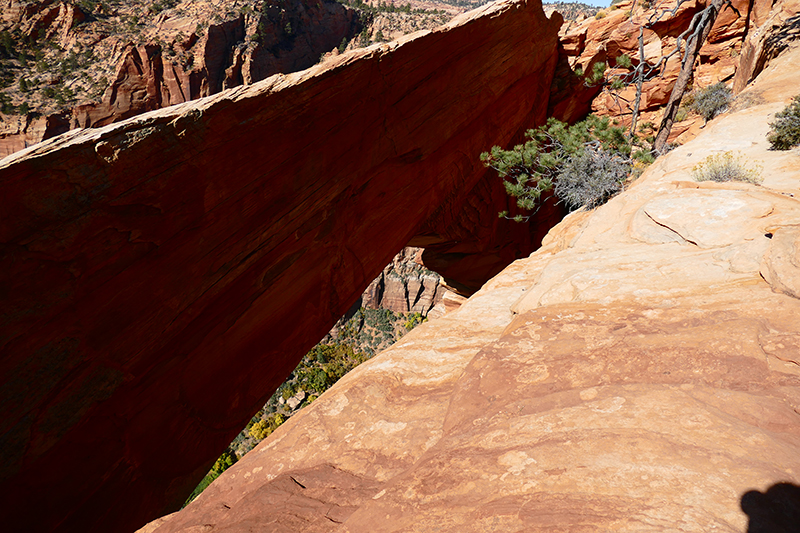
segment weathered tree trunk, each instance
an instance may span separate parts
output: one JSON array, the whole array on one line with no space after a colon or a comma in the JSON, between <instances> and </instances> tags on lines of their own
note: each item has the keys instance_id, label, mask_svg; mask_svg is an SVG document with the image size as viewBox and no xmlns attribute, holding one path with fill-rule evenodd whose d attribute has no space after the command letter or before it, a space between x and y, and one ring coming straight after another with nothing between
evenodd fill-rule
<instances>
[{"instance_id":1,"label":"weathered tree trunk","mask_svg":"<svg viewBox=\"0 0 800 533\"><path fill-rule=\"evenodd\" d=\"M700 49L703 45L722 7L726 3L725 0L712 0L711 4L703 11L698 14L696 26L687 40L685 53L682 62L682 67L665 108L664 115L654 142L653 153L656 156L663 153L683 96L692 77L695 62Z\"/></svg>"},{"instance_id":2,"label":"weathered tree trunk","mask_svg":"<svg viewBox=\"0 0 800 533\"><path fill-rule=\"evenodd\" d=\"M644 70L646 62L645 60L644 41L644 25L640 29L638 41L639 45L639 62L636 68L636 90L634 107L632 111L631 128L630 126L629 138L634 139L640 108L643 84L645 74Z\"/></svg>"}]
</instances>

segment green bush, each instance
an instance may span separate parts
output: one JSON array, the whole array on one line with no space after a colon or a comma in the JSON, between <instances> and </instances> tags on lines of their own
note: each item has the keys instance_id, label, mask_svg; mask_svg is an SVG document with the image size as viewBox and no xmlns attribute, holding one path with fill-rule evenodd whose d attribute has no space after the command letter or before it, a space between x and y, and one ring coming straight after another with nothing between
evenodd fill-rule
<instances>
[{"instance_id":1,"label":"green bush","mask_svg":"<svg viewBox=\"0 0 800 533\"><path fill-rule=\"evenodd\" d=\"M4 55L9 58L13 58L17 53L15 46L17 39L9 31L5 30L0 32L0 58Z\"/></svg>"},{"instance_id":2,"label":"green bush","mask_svg":"<svg viewBox=\"0 0 800 533\"><path fill-rule=\"evenodd\" d=\"M694 94L694 98L691 104L691 109L701 115L706 122L714 118L727 110L731 102L731 91L721 81L698 91Z\"/></svg>"},{"instance_id":3,"label":"green bush","mask_svg":"<svg viewBox=\"0 0 800 533\"><path fill-rule=\"evenodd\" d=\"M587 76L587 80L588 84L593 85L598 83L603 80L606 71L608 67L605 62L598 62L594 64L593 63L591 75Z\"/></svg>"},{"instance_id":4,"label":"green bush","mask_svg":"<svg viewBox=\"0 0 800 533\"><path fill-rule=\"evenodd\" d=\"M3 93L0 93L0 113L7 114L12 114L16 113L17 109L11 102L10 97Z\"/></svg>"},{"instance_id":5,"label":"green bush","mask_svg":"<svg viewBox=\"0 0 800 533\"><path fill-rule=\"evenodd\" d=\"M721 154L715 154L710 156L693 168L693 175L696 181L705 181L724 182L737 181L746 182L758 185L764 180L760 175L761 168L747 168L746 164L741 161L740 156L735 155L733 152L729 151Z\"/></svg>"},{"instance_id":6,"label":"green bush","mask_svg":"<svg viewBox=\"0 0 800 533\"><path fill-rule=\"evenodd\" d=\"M632 64L632 61L630 56L626 54L622 54L616 58L615 62L618 67L625 68L631 68Z\"/></svg>"},{"instance_id":7,"label":"green bush","mask_svg":"<svg viewBox=\"0 0 800 533\"><path fill-rule=\"evenodd\" d=\"M553 190L558 198L572 208L577 208L583 205L592 208L603 203L622 188L622 183L631 172L634 159L646 161L647 150L638 150L632 158L632 145L622 128L612 126L607 117L601 118L591 115L587 119L571 126L551 118L546 125L526 132L527 141L506 151L496 146L480 156L485 166L495 169L503 180L507 193L516 199L518 207L531 212L538 208L542 195ZM525 221L528 217L516 215L513 220ZM507 212L500 212L501 217L509 216Z\"/></svg>"},{"instance_id":8,"label":"green bush","mask_svg":"<svg viewBox=\"0 0 800 533\"><path fill-rule=\"evenodd\" d=\"M788 150L793 147L800 145L800 95L793 97L792 102L775 116L776 120L770 124L770 131L766 138L770 142L772 150Z\"/></svg>"}]
</instances>

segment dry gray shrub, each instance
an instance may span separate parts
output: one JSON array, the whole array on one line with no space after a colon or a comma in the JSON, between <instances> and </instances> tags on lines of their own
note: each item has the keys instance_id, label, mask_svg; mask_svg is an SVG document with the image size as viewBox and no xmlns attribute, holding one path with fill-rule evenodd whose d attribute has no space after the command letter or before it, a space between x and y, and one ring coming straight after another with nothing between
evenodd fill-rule
<instances>
[{"instance_id":1,"label":"dry gray shrub","mask_svg":"<svg viewBox=\"0 0 800 533\"><path fill-rule=\"evenodd\" d=\"M702 116L706 122L714 118L728 109L731 102L731 91L721 81L696 92L692 105L692 109Z\"/></svg>"},{"instance_id":2,"label":"dry gray shrub","mask_svg":"<svg viewBox=\"0 0 800 533\"><path fill-rule=\"evenodd\" d=\"M710 156L693 168L693 175L696 181L706 181L723 182L738 181L750 183L758 185L764 181L761 175L761 168L757 166L754 168L747 168L746 164L742 162L740 156L735 155L733 152L730 151L719 154L715 154Z\"/></svg>"},{"instance_id":3,"label":"dry gray shrub","mask_svg":"<svg viewBox=\"0 0 800 533\"><path fill-rule=\"evenodd\" d=\"M563 201L572 209L585 205L589 210L602 204L622 190L624 182L631 171L631 165L630 160L609 152L592 149L587 149L570 158L558 172L554 191L557 197Z\"/></svg>"}]
</instances>

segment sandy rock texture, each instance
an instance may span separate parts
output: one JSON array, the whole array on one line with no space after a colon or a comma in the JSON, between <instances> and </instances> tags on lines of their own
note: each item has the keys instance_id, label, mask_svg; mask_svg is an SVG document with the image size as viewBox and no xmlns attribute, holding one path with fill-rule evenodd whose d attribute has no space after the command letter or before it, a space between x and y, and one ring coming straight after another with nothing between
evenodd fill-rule
<instances>
[{"instance_id":1,"label":"sandy rock texture","mask_svg":"<svg viewBox=\"0 0 800 533\"><path fill-rule=\"evenodd\" d=\"M5 456L0 469L0 492L16 512L2 526L13 531L25 529L34 514L42 530L129 531L162 514L177 509L218 456L312 346L321 339L390 260L421 228L448 228L475 189L489 177L476 155L493 144L507 144L522 128L544 121L560 19L546 19L538 1L497 2L463 15L438 29L344 55L311 69L154 112L102 128L70 132L0 161L0 258L3 307L0 325L0 397ZM506 239L502 225L495 222L482 228ZM492 221L500 208L483 203Z\"/></svg>"},{"instance_id":2,"label":"sandy rock texture","mask_svg":"<svg viewBox=\"0 0 800 533\"><path fill-rule=\"evenodd\" d=\"M551 231L540 251L509 266L455 311L415 329L395 345L353 371L224 474L187 508L153 526L156 533L190 532L203 525L213 531L459 532L658 531L795 532L800 511L800 305L797 294L800 205L800 149L772 153L765 138L770 117L785 105L800 85L800 47L776 59L745 92L758 93L763 103L711 121L698 138L660 158L629 189L595 211L573 213ZM764 185L696 183L691 169L711 153L732 150L763 166Z\"/></svg>"}]
</instances>

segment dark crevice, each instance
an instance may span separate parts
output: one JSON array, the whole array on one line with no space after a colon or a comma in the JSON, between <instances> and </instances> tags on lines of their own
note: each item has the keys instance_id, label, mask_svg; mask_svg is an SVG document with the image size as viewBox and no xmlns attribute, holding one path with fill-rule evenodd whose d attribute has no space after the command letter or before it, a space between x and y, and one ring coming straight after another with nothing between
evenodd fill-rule
<instances>
[{"instance_id":1,"label":"dark crevice","mask_svg":"<svg viewBox=\"0 0 800 533\"><path fill-rule=\"evenodd\" d=\"M644 210L645 215L657 225L662 227L675 234L682 240L695 246L699 245L695 242L690 240L679 233L672 228L660 222L655 219Z\"/></svg>"}]
</instances>

